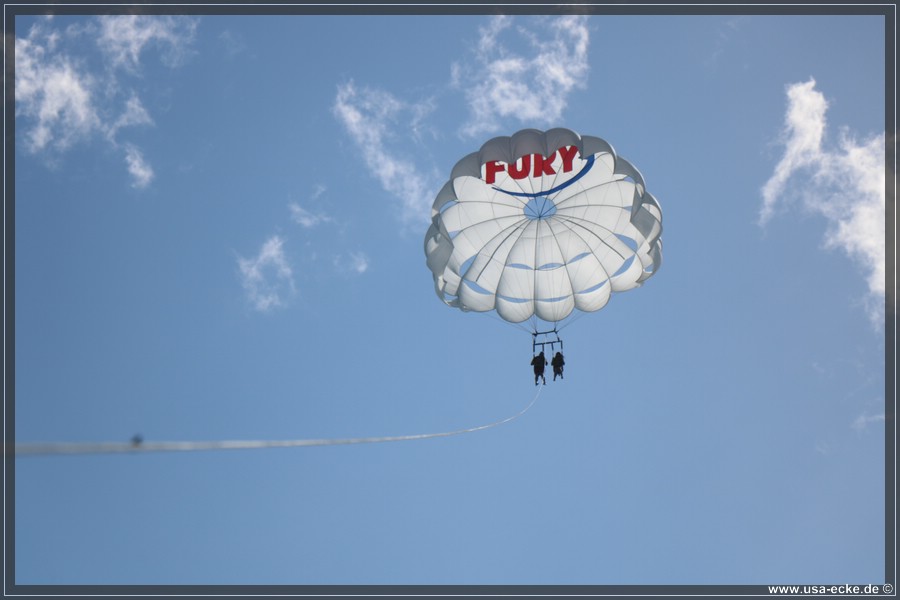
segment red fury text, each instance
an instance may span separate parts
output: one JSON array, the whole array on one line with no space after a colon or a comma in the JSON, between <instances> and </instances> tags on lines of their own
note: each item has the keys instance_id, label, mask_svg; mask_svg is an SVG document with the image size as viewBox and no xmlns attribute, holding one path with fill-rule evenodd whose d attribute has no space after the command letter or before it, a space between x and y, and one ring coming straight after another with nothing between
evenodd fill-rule
<instances>
[{"instance_id":1,"label":"red fury text","mask_svg":"<svg viewBox=\"0 0 900 600\"><path fill-rule=\"evenodd\" d=\"M543 175L553 175L557 173L552 164L558 154L562 159L561 172L565 173L573 170L573 160L578 150L576 146L566 146L559 149L546 158L539 154L525 155L517 162L509 165L496 161L485 162L485 182L492 185L495 181L497 173L506 171L514 179L524 179L531 173L533 177L539 177Z\"/></svg>"}]
</instances>

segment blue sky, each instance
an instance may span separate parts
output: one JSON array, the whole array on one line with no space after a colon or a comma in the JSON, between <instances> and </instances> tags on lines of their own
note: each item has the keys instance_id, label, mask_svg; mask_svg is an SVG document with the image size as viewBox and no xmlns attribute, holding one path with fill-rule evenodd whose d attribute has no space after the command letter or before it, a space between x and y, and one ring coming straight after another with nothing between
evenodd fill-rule
<instances>
[{"instance_id":1,"label":"blue sky","mask_svg":"<svg viewBox=\"0 0 900 600\"><path fill-rule=\"evenodd\" d=\"M18 442L125 442L138 432L146 441L273 440L404 435L448 431L494 422L521 411L534 397L530 333L490 315L459 312L437 299L422 247L432 202L456 161L492 137L527 128L565 127L604 139L640 170L663 211L663 265L654 278L565 327L566 379L548 384L534 406L518 420L487 430L441 439L313 448L17 458L16 471L16 584L653 584L884 583L885 355L884 20L877 16L209 16L16 16L16 174L16 433Z\"/></svg>"}]
</instances>

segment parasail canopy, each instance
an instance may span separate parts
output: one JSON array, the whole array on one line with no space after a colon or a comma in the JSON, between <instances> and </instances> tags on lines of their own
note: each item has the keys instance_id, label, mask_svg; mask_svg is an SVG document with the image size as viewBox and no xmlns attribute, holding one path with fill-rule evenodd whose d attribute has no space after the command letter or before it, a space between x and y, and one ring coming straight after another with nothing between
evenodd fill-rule
<instances>
[{"instance_id":1,"label":"parasail canopy","mask_svg":"<svg viewBox=\"0 0 900 600\"><path fill-rule=\"evenodd\" d=\"M658 201L646 190L644 180L636 168L616 154L610 144L598 137L582 136L570 130L559 128L546 131L526 129L507 137L495 137L457 163L432 205L432 221L424 240L426 263L433 275L436 294L448 305L466 311L496 311L501 318L516 323L535 317L550 322L559 322L575 310L595 312L606 305L612 293L636 288L657 272L661 263L662 214Z\"/></svg>"}]
</instances>

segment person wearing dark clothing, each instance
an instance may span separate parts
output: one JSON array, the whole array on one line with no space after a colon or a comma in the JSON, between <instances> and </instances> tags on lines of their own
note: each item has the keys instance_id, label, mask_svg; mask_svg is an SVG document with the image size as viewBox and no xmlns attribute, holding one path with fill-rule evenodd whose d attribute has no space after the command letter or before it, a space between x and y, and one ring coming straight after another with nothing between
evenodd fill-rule
<instances>
[{"instance_id":1,"label":"person wearing dark clothing","mask_svg":"<svg viewBox=\"0 0 900 600\"><path fill-rule=\"evenodd\" d=\"M565 363L563 356L561 352L557 352L551 362L553 369L553 381L556 381L557 374L562 380L563 376L563 367Z\"/></svg>"},{"instance_id":2,"label":"person wearing dark clothing","mask_svg":"<svg viewBox=\"0 0 900 600\"><path fill-rule=\"evenodd\" d=\"M538 378L542 378L544 385L546 382L544 375L544 367L548 364L543 351L541 351L539 355L535 356L531 362L531 364L533 367L535 378L535 385L538 385Z\"/></svg>"}]
</instances>

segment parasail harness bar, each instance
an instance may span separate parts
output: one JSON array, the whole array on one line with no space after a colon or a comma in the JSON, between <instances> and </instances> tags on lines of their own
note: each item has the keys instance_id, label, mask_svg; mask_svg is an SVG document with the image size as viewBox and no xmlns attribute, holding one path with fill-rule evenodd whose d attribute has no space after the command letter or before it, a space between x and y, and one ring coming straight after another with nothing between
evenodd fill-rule
<instances>
[{"instance_id":1,"label":"parasail harness bar","mask_svg":"<svg viewBox=\"0 0 900 600\"><path fill-rule=\"evenodd\" d=\"M555 351L555 344L559 344L561 352L563 349L563 342L559 336L556 328L552 329L554 330L541 332L532 332L533 342L533 353L536 353L539 346L542 352L547 344L551 347L551 354Z\"/></svg>"}]
</instances>

